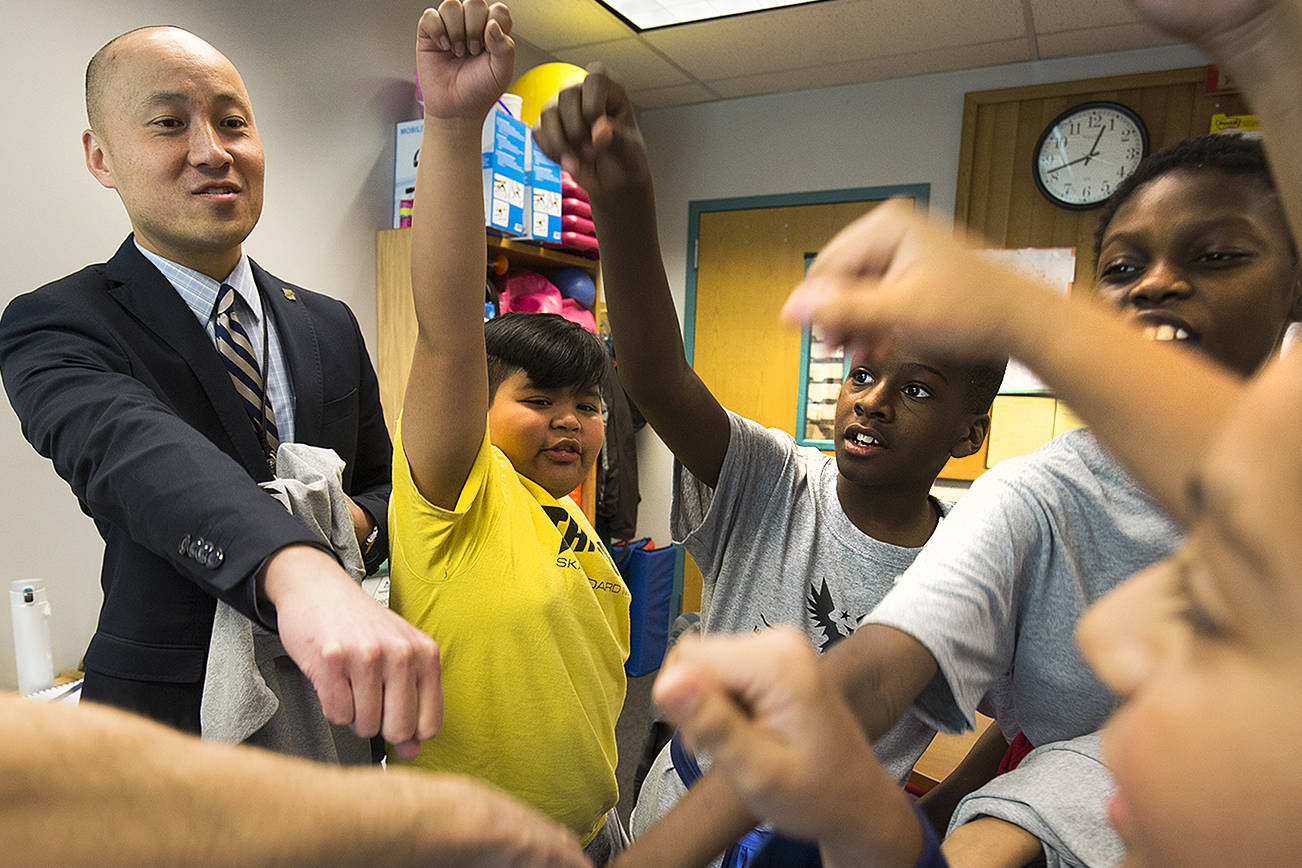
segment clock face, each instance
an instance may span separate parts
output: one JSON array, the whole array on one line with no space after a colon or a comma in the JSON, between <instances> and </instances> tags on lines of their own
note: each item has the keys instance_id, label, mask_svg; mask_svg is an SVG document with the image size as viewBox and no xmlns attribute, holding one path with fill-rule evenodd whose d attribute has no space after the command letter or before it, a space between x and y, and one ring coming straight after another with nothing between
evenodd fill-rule
<instances>
[{"instance_id":1,"label":"clock face","mask_svg":"<svg viewBox=\"0 0 1302 868\"><path fill-rule=\"evenodd\" d=\"M1073 107L1054 120L1041 135L1035 151L1035 180L1040 191L1055 204L1070 208L1088 208L1102 203L1126 176L1133 172L1148 150L1147 130L1138 116L1126 106L1110 102L1090 102Z\"/></svg>"}]
</instances>

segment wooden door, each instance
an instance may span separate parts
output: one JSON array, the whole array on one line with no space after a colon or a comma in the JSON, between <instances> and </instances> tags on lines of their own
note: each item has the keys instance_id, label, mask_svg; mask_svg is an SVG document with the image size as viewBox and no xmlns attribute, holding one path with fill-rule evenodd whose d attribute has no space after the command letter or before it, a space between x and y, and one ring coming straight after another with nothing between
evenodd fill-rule
<instances>
[{"instance_id":1,"label":"wooden door","mask_svg":"<svg viewBox=\"0 0 1302 868\"><path fill-rule=\"evenodd\" d=\"M826 203L704 210L699 214L695 292L689 297L688 340L693 348L693 367L721 404L739 414L795 435L799 397L800 333L780 326L776 318L791 289L803 278L806 253L817 253L840 229L891 196L892 190L880 195ZM943 479L974 479L985 468L985 443L976 455L950 461L940 474Z\"/></svg>"},{"instance_id":2,"label":"wooden door","mask_svg":"<svg viewBox=\"0 0 1302 868\"><path fill-rule=\"evenodd\" d=\"M878 203L885 197L826 203L716 209L716 202L699 214L694 291L689 290L686 336L695 370L723 406L760 423L796 434L801 334L782 327L776 318L790 291L804 276L806 253L817 252L839 230ZM689 555L685 558L681 603L682 611L696 611L700 608L702 576Z\"/></svg>"},{"instance_id":3,"label":"wooden door","mask_svg":"<svg viewBox=\"0 0 1302 868\"><path fill-rule=\"evenodd\" d=\"M881 199L815 204L708 211L700 215L698 240L694 316L692 324L693 367L723 406L762 424L795 434L800 356L800 334L778 324L778 314L789 293L804 275L806 253L819 251L840 229L869 210Z\"/></svg>"}]
</instances>

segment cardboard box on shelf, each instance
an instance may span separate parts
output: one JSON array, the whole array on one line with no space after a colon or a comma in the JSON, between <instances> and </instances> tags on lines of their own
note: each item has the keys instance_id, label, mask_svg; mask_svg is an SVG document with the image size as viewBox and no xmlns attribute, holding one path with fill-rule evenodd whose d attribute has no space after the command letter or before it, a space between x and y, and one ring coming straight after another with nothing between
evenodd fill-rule
<instances>
[{"instance_id":1,"label":"cardboard box on shelf","mask_svg":"<svg viewBox=\"0 0 1302 868\"><path fill-rule=\"evenodd\" d=\"M528 176L526 170L526 147L530 137L527 125L499 109L490 113L485 123L481 143L481 165L483 170L485 222L487 226L511 237L527 237L526 216L528 197Z\"/></svg>"},{"instance_id":2,"label":"cardboard box on shelf","mask_svg":"<svg viewBox=\"0 0 1302 868\"><path fill-rule=\"evenodd\" d=\"M529 237L540 242L560 243L562 230L561 187L561 170L559 164L552 160L534 146L532 136L526 133L527 163L530 183L529 212L527 219Z\"/></svg>"},{"instance_id":3,"label":"cardboard box on shelf","mask_svg":"<svg viewBox=\"0 0 1302 868\"><path fill-rule=\"evenodd\" d=\"M481 139L481 163L483 174L485 222L487 228L505 236L556 243L561 240L561 189L560 166L540 152L534 153L529 127L498 107L486 118ZM393 228L410 226L423 124L423 119L398 123L395 128L395 164L394 169Z\"/></svg>"},{"instance_id":4,"label":"cardboard box on shelf","mask_svg":"<svg viewBox=\"0 0 1302 868\"><path fill-rule=\"evenodd\" d=\"M395 146L393 228L410 225L411 208L416 179L416 170L423 127L423 120L398 122L395 129Z\"/></svg>"}]
</instances>

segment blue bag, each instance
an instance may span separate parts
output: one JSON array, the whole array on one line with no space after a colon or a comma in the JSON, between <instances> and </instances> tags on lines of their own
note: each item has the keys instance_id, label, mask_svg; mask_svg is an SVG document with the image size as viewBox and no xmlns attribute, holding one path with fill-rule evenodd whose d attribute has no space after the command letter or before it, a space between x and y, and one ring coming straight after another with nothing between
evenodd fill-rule
<instances>
[{"instance_id":1,"label":"blue bag","mask_svg":"<svg viewBox=\"0 0 1302 868\"><path fill-rule=\"evenodd\" d=\"M666 651L676 568L680 548L674 544L663 548L651 548L649 539L616 544L611 547L613 557L631 596L630 611L630 654L625 666L627 675L636 677L647 674L659 668Z\"/></svg>"}]
</instances>

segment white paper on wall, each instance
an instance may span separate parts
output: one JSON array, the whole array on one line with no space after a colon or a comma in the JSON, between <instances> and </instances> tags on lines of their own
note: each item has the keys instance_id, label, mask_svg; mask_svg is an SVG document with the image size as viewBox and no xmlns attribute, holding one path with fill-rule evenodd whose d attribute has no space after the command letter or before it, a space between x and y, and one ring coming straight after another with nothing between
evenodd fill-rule
<instances>
[{"instance_id":1,"label":"white paper on wall","mask_svg":"<svg viewBox=\"0 0 1302 868\"><path fill-rule=\"evenodd\" d=\"M1074 248L1022 248L1018 249L990 249L979 251L987 258L1040 280L1063 294L1068 294L1074 281L1076 258ZM1006 374L999 390L999 394L1048 394L1052 391L1025 366L1013 358L1009 363Z\"/></svg>"}]
</instances>

